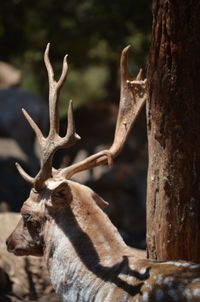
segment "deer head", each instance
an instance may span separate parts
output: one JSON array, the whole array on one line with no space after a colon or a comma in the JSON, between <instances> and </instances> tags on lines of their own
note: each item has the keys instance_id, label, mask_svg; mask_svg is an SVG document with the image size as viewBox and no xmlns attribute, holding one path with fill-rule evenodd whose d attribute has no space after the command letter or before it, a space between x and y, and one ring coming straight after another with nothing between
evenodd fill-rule
<instances>
[{"instance_id":1,"label":"deer head","mask_svg":"<svg viewBox=\"0 0 200 302\"><path fill-rule=\"evenodd\" d=\"M107 163L112 168L113 159L119 154L134 123L146 100L146 80L141 80L141 69L135 80L130 76L127 67L128 54L130 46L126 47L122 52L120 65L121 79L121 92L118 117L117 121L115 134L113 143L109 150L104 150L90 156L82 161L65 168L56 170L52 166L52 162L53 156L58 149L70 147L80 139L79 135L75 132L75 128L72 104L70 100L68 111L68 125L65 137L59 136L59 128L58 105L59 93L67 74L67 56L64 56L62 72L58 81L55 81L53 69L49 59L49 51L50 45L48 44L44 55L44 59L48 74L49 84L49 106L50 128L48 136L45 138L39 128L27 112L23 108L22 110L26 118L35 132L40 147L41 159L41 168L37 175L33 178L25 172L17 162L16 167L23 178L32 185L32 187L29 198L24 203L21 210L22 217L16 228L7 240L7 247L10 252L14 252L17 255L30 255L42 256L44 249L44 233L47 232L53 218L55 221L61 211L77 199L77 188L70 179L75 173ZM87 191L86 187L80 185L79 190L92 198L101 208L107 204L93 192Z\"/></svg>"}]
</instances>

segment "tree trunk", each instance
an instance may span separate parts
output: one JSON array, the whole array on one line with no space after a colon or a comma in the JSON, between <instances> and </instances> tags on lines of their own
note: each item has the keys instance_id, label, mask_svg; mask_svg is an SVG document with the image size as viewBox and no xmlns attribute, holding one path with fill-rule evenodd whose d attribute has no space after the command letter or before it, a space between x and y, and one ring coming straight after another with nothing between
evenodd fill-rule
<instances>
[{"instance_id":1,"label":"tree trunk","mask_svg":"<svg viewBox=\"0 0 200 302\"><path fill-rule=\"evenodd\" d=\"M200 2L195 0L153 0L153 28L148 67L148 79L149 97L147 118L148 122L149 156L148 186L147 195L147 248L149 258L161 260L182 259L200 263L200 22Z\"/></svg>"}]
</instances>

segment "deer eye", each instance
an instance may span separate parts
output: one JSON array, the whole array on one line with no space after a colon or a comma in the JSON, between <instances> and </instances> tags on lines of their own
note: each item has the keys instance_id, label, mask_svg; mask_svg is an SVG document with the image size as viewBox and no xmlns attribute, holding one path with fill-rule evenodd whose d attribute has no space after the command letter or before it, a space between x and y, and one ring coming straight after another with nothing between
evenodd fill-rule
<instances>
[{"instance_id":1,"label":"deer eye","mask_svg":"<svg viewBox=\"0 0 200 302\"><path fill-rule=\"evenodd\" d=\"M31 216L30 214L23 214L22 217L25 223L26 222L27 222Z\"/></svg>"}]
</instances>

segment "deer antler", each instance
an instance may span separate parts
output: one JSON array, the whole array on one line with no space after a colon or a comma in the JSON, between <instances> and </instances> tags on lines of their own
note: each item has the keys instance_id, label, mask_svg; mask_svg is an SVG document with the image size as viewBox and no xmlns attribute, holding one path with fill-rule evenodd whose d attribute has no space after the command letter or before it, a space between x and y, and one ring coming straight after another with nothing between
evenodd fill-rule
<instances>
[{"instance_id":1,"label":"deer antler","mask_svg":"<svg viewBox=\"0 0 200 302\"><path fill-rule=\"evenodd\" d=\"M112 160L119 154L123 147L130 131L147 98L146 87L146 79L142 81L141 76L142 70L140 70L136 78L132 78L129 73L127 67L128 54L131 46L127 46L123 51L121 57L120 65L121 81L121 90L119 110L116 128L114 139L114 141L110 149L101 151L89 157L82 161L58 171L55 171L54 176L63 178L71 178L75 174L84 170L95 167L99 165L105 164L107 161L110 168L112 165Z\"/></svg>"},{"instance_id":2,"label":"deer antler","mask_svg":"<svg viewBox=\"0 0 200 302\"><path fill-rule=\"evenodd\" d=\"M119 110L115 134L113 143L109 150L103 150L91 156L80 162L60 170L52 169L52 161L54 153L61 148L66 148L72 146L80 137L76 134L73 116L72 102L70 101L68 112L68 126L66 134L63 138L59 136L59 128L58 105L59 93L67 74L68 65L67 64L67 56L64 56L62 72L58 81L54 81L54 74L52 66L49 59L49 49L50 45L48 44L44 55L44 59L48 74L49 84L49 106L50 126L49 135L45 138L37 125L25 110L22 110L26 118L35 132L36 136L38 140L41 152L41 168L35 178L33 178L26 173L19 164L16 164L17 169L24 179L33 185L36 190L39 191L45 187L45 181L49 178L53 177L58 178L70 178L75 174L84 170L106 163L111 167L113 159L120 153L125 143L127 137L136 119L144 104L147 97L146 90L146 80L141 80L141 70L140 70L135 80L130 75L127 68L127 63L130 46L128 46L123 50L120 63L121 81L121 90Z\"/></svg>"},{"instance_id":3,"label":"deer antler","mask_svg":"<svg viewBox=\"0 0 200 302\"><path fill-rule=\"evenodd\" d=\"M35 132L37 138L39 143L41 154L41 168L39 172L35 178L30 177L22 168L19 164L16 164L17 168L19 172L26 181L30 182L34 186L37 191L41 190L45 186L45 182L48 178L52 177L52 162L53 156L56 151L61 148L66 148L72 146L80 137L76 134L75 130L75 126L73 117L73 113L72 102L70 101L68 112L68 126L66 134L63 138L59 136L59 128L58 105L59 93L67 74L68 65L67 64L67 56L64 57L63 62L63 66L61 75L58 81L54 81L54 74L52 66L49 59L49 50L50 44L48 44L45 51L44 58L45 64L47 69L49 82L49 106L50 126L49 135L45 138L37 125L26 111L23 108L23 112L26 118Z\"/></svg>"}]
</instances>

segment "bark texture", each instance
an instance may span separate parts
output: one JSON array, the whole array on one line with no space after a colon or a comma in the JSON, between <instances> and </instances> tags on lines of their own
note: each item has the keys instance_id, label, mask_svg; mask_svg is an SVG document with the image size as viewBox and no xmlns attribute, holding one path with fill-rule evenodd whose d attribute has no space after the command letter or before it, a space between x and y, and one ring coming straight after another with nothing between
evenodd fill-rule
<instances>
[{"instance_id":1,"label":"bark texture","mask_svg":"<svg viewBox=\"0 0 200 302\"><path fill-rule=\"evenodd\" d=\"M149 161L147 203L147 242L148 254L150 258L162 260L177 259L189 260L195 262L200 262L200 22L200 2L193 0L153 0L153 28L148 67L148 78L149 98L147 115L148 121Z\"/></svg>"}]
</instances>

